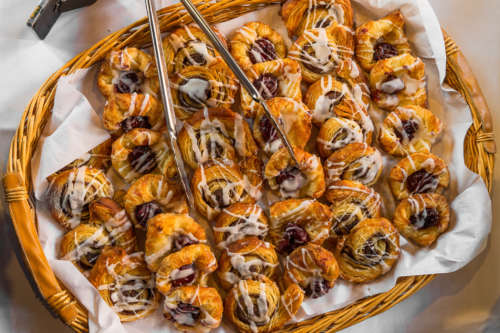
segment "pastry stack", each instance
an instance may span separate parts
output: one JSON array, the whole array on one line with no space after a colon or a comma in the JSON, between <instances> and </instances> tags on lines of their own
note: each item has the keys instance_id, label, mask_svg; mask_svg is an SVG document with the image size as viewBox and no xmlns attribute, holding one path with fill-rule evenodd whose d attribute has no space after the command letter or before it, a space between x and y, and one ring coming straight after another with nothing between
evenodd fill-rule
<instances>
[{"instance_id":1,"label":"pastry stack","mask_svg":"<svg viewBox=\"0 0 500 333\"><path fill-rule=\"evenodd\" d=\"M131 47L112 50L101 65L97 83L106 100L101 122L113 138L90 151L87 159L77 160L50 177L49 204L53 217L67 232L60 244L60 258L72 261L89 279L123 322L138 319L161 307L164 317L181 331L207 331L220 325L223 315L241 332L269 332L279 329L297 313L304 299L327 297L339 277L349 283L367 283L391 271L400 256L400 234L418 246L431 246L448 227L449 210L446 198L439 193L449 185L449 175L445 162L429 151L442 130L441 121L426 107L427 103L424 63L413 54L404 32L404 16L398 11L355 28L350 0L289 0L282 3L281 14L292 42L288 51L283 36L262 22L250 22L235 31L226 45L265 100L293 146L298 165L290 157L266 113L243 89L200 29L192 24L176 28L163 42L177 118L182 121L178 143L190 175L195 207L201 218L188 216L188 208L179 181L172 153L167 143L161 103L157 100L158 86L155 62L146 51ZM374 189L386 180L395 198L400 200L395 212L387 212L380 194ZM400 159L384 180L384 153ZM374 124L370 115L373 109L388 113L382 124ZM121 178L119 190L109 179ZM211 228L202 227L203 218Z\"/></svg>"}]
</instances>

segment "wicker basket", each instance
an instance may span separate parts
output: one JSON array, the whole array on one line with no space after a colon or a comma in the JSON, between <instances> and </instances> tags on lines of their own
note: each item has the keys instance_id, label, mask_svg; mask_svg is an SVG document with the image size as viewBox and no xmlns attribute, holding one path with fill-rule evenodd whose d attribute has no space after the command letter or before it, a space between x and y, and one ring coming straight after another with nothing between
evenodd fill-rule
<instances>
[{"instance_id":1,"label":"wicker basket","mask_svg":"<svg viewBox=\"0 0 500 333\"><path fill-rule=\"evenodd\" d=\"M20 124L12 140L4 183L5 191L13 228L19 241L19 254L22 259L27 277L31 281L35 291L52 312L77 332L88 332L88 318L86 309L76 301L75 297L58 281L47 262L38 239L36 224L36 212L31 200L31 177L30 162L38 140L52 109L57 81L61 76L92 65L100 61L110 49L127 45L146 46L151 44L147 21L143 19L108 36L87 50L79 54L51 76L41 87L29 103L22 116ZM465 160L468 167L482 177L490 191L492 185L495 148L491 116L484 98L476 81L464 57L452 39L444 31L447 59L447 71L446 82L462 94L469 105L473 116L473 124L470 128L465 140ZM342 309L325 314L303 322L286 326L283 332L333 332L357 323L386 310L410 296L433 279L433 275L400 278L394 288L387 292L363 299ZM269 5L280 2L271 0L220 0L214 3L206 3L199 0L195 2L202 13L212 24L228 20ZM161 31L167 31L181 24L189 23L191 20L179 3L165 8L159 11Z\"/></svg>"}]
</instances>

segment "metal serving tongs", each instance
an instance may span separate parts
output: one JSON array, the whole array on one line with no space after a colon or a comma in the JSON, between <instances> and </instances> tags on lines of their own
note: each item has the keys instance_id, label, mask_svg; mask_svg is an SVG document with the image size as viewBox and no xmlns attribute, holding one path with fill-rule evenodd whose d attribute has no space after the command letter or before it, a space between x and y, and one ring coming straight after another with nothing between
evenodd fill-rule
<instances>
[{"instance_id":1,"label":"metal serving tongs","mask_svg":"<svg viewBox=\"0 0 500 333\"><path fill-rule=\"evenodd\" d=\"M157 14L154 2L156 0L145 0L147 15L148 16L152 41L158 72L161 96L164 108L163 107L170 141L170 145L173 152L175 161L180 179L185 192L190 209L194 209L194 204L193 195L190 188L188 178L185 169L183 160L177 142L176 121L174 108L174 104L172 99L170 87L162 44L161 36Z\"/></svg>"},{"instance_id":2,"label":"metal serving tongs","mask_svg":"<svg viewBox=\"0 0 500 333\"><path fill-rule=\"evenodd\" d=\"M264 100L259 92L245 74L228 51L224 46L210 26L198 10L191 0L180 0L190 15L213 44L215 48L238 79L243 87L249 94L253 100L260 104L276 130L278 131L280 138L286 147L290 155L298 167L299 164L291 145L288 140L285 133L275 118L270 111L265 100Z\"/></svg>"}]
</instances>

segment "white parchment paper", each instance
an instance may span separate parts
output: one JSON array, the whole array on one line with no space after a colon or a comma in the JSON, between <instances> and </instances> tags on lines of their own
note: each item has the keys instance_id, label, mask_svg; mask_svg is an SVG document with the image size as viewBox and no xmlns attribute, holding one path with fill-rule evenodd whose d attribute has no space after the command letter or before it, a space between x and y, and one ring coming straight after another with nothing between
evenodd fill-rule
<instances>
[{"instance_id":1,"label":"white parchment paper","mask_svg":"<svg viewBox=\"0 0 500 333\"><path fill-rule=\"evenodd\" d=\"M393 270L374 282L358 285L339 280L328 294L318 299L306 299L295 319L301 320L342 307L364 297L387 291L394 286L398 277L427 274L448 273L462 268L483 250L491 225L491 203L486 187L480 177L466 168L463 156L463 143L467 130L472 123L469 107L458 93L443 84L446 66L446 56L440 25L429 3L425 0L352 0L357 24L381 17L396 9L401 9L406 19L406 33L416 54L425 61L430 109L445 123L445 129L440 142L434 145L432 151L448 163L451 179L451 184L445 195L450 198L451 220L449 229L432 248L421 249L401 238L401 256ZM117 316L104 302L96 290L71 262L57 260L58 243L64 232L50 216L43 197L47 185L45 178L107 139L110 135L101 127L100 116L104 102L95 84L96 68L88 69L59 79L52 118L45 129L32 162L40 241L51 266L57 276L89 311L90 332L162 332L175 330L162 316L160 311L136 322L121 324ZM229 38L234 30L247 22L258 20L270 25L284 37L289 47L291 42L287 37L286 29L279 15L279 6L275 5L218 25L219 30ZM396 205L384 180L396 161L386 156L383 175L376 188L384 198L384 213L390 219ZM371 114L377 126L386 114L373 108ZM225 322L216 332L229 332L233 330Z\"/></svg>"}]
</instances>

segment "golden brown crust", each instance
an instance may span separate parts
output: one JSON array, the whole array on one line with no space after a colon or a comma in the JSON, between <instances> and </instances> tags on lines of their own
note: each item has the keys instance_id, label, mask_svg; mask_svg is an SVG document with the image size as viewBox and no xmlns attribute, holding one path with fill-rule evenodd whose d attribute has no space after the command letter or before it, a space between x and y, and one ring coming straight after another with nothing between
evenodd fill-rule
<instances>
[{"instance_id":1,"label":"golden brown crust","mask_svg":"<svg viewBox=\"0 0 500 333\"><path fill-rule=\"evenodd\" d=\"M127 213L136 228L145 229L149 219L160 213L168 213L187 214L188 208L184 193L180 185L176 184L170 183L166 177L156 174L147 174L135 181L129 188L124 198L124 206Z\"/></svg>"},{"instance_id":2,"label":"golden brown crust","mask_svg":"<svg viewBox=\"0 0 500 333\"><path fill-rule=\"evenodd\" d=\"M108 130L115 133L126 132L138 127L156 130L160 130L165 126L165 122L162 109L157 99L148 94L129 93L127 94L114 94L108 98L103 113L103 126Z\"/></svg>"},{"instance_id":3,"label":"golden brown crust","mask_svg":"<svg viewBox=\"0 0 500 333\"><path fill-rule=\"evenodd\" d=\"M206 286L208 274L217 270L217 261L209 246L205 244L194 244L185 247L178 251L170 254L162 259L156 273L156 287L158 291L165 295L172 289L186 285L193 285Z\"/></svg>"},{"instance_id":4,"label":"golden brown crust","mask_svg":"<svg viewBox=\"0 0 500 333\"><path fill-rule=\"evenodd\" d=\"M228 246L219 258L219 267L217 271L217 275L221 286L225 289L229 289L240 280L250 278L256 275L263 275L270 278L276 278L277 268L279 271L279 263L277 255L273 245L253 236L243 238L232 243Z\"/></svg>"},{"instance_id":5,"label":"golden brown crust","mask_svg":"<svg viewBox=\"0 0 500 333\"><path fill-rule=\"evenodd\" d=\"M175 110L176 116L180 119L184 120L190 118L195 112L209 108L229 108L234 102L235 95L238 90L238 82L232 72L228 70L227 65L220 59L207 66L188 66L177 72L172 79L171 92Z\"/></svg>"},{"instance_id":6,"label":"golden brown crust","mask_svg":"<svg viewBox=\"0 0 500 333\"><path fill-rule=\"evenodd\" d=\"M344 180L338 180L329 185L325 197L332 204L331 208L333 215L332 222L333 220L332 235L335 237L348 234L354 226L365 219L379 217L381 213L382 199L379 193L372 189L356 181Z\"/></svg>"},{"instance_id":7,"label":"golden brown crust","mask_svg":"<svg viewBox=\"0 0 500 333\"><path fill-rule=\"evenodd\" d=\"M200 164L210 160L231 160L237 163L236 153L240 159L257 155L258 149L247 122L243 118L242 116L228 109L222 108L213 108L215 109L202 110L197 112L185 122L183 127L179 134L179 145L184 160L191 168L196 169Z\"/></svg>"},{"instance_id":8,"label":"golden brown crust","mask_svg":"<svg viewBox=\"0 0 500 333\"><path fill-rule=\"evenodd\" d=\"M283 3L281 10L281 14L287 28L289 35L294 36L300 36L305 30L313 28L326 28L336 23L346 26L348 28L352 28L354 23L353 16L353 12L350 0L334 0L330 1L308 0L288 0Z\"/></svg>"},{"instance_id":9,"label":"golden brown crust","mask_svg":"<svg viewBox=\"0 0 500 333\"><path fill-rule=\"evenodd\" d=\"M410 46L404 33L404 18L400 10L395 10L388 15L381 19L373 21L369 21L360 26L356 30L356 57L365 71L370 71L378 60L406 53L410 53Z\"/></svg>"},{"instance_id":10,"label":"golden brown crust","mask_svg":"<svg viewBox=\"0 0 500 333\"><path fill-rule=\"evenodd\" d=\"M103 227L94 225L84 224L80 224L72 230L66 233L61 240L59 247L59 252L58 257L63 260L68 260L73 262L81 272L87 271L93 267L105 246L112 244L108 233Z\"/></svg>"},{"instance_id":11,"label":"golden brown crust","mask_svg":"<svg viewBox=\"0 0 500 333\"><path fill-rule=\"evenodd\" d=\"M403 236L419 246L429 246L433 244L440 235L447 230L450 218L450 210L446 198L439 194L431 193L419 194L413 195L401 201L397 207L394 214L393 222L396 227Z\"/></svg>"},{"instance_id":12,"label":"golden brown crust","mask_svg":"<svg viewBox=\"0 0 500 333\"><path fill-rule=\"evenodd\" d=\"M113 246L124 248L127 253L131 253L138 250L138 246L133 226L127 215L125 210L116 202L110 198L99 198L92 202L89 207L90 216L89 223L93 225L97 225L103 227L109 234L110 241Z\"/></svg>"},{"instance_id":13,"label":"golden brown crust","mask_svg":"<svg viewBox=\"0 0 500 333\"><path fill-rule=\"evenodd\" d=\"M440 158L430 153L414 153L399 161L392 169L389 175L389 183L392 192L396 199L400 200L408 197L409 195L421 193L441 193L449 184L450 178L448 169L445 162Z\"/></svg>"},{"instance_id":14,"label":"golden brown crust","mask_svg":"<svg viewBox=\"0 0 500 333\"><path fill-rule=\"evenodd\" d=\"M283 198L298 197L306 197L317 198L321 197L325 190L325 179L321 162L318 156L309 153L299 148L294 147L294 153L300 165L297 167L284 146L273 154L268 161L265 167L264 175L270 188L277 193Z\"/></svg>"},{"instance_id":15,"label":"golden brown crust","mask_svg":"<svg viewBox=\"0 0 500 333\"><path fill-rule=\"evenodd\" d=\"M324 168L328 185L334 182L342 179L358 181L365 185L370 186L376 183L382 171L383 163L382 157L380 153L376 148L369 146L365 143L352 143L332 153L325 162Z\"/></svg>"},{"instance_id":16,"label":"golden brown crust","mask_svg":"<svg viewBox=\"0 0 500 333\"><path fill-rule=\"evenodd\" d=\"M136 128L119 137L113 144L111 157L113 168L126 182L130 183L144 175L150 173L154 173L163 175L171 179L175 177L177 172L173 155L165 138L163 133L141 128Z\"/></svg>"},{"instance_id":17,"label":"golden brown crust","mask_svg":"<svg viewBox=\"0 0 500 333\"><path fill-rule=\"evenodd\" d=\"M300 66L296 61L286 58L254 64L248 69L246 74L265 100L277 97L288 97L300 101L302 100L302 94L300 86L302 78L301 73ZM248 93L245 89L241 89L241 108L245 117L254 118L258 109L262 108Z\"/></svg>"},{"instance_id":18,"label":"golden brown crust","mask_svg":"<svg viewBox=\"0 0 500 333\"><path fill-rule=\"evenodd\" d=\"M369 83L374 103L379 107L390 111L394 110L397 106L406 105L416 105L424 107L427 103L427 99L425 75L425 66L421 59L408 54L401 54L401 55L378 61L370 72Z\"/></svg>"},{"instance_id":19,"label":"golden brown crust","mask_svg":"<svg viewBox=\"0 0 500 333\"><path fill-rule=\"evenodd\" d=\"M216 328L220 325L223 313L223 303L221 297L215 288L211 288L198 286L183 286L174 290L165 297L163 309L163 313L166 318L174 322L175 327L180 331L187 332L207 332L211 329Z\"/></svg>"},{"instance_id":20,"label":"golden brown crust","mask_svg":"<svg viewBox=\"0 0 500 333\"><path fill-rule=\"evenodd\" d=\"M157 271L163 258L172 253L178 251L184 247L193 244L202 243L206 243L206 236L205 231L202 226L186 214L175 214L163 213L155 216L148 221L145 244L145 259L149 269L154 272Z\"/></svg>"},{"instance_id":21,"label":"golden brown crust","mask_svg":"<svg viewBox=\"0 0 500 333\"><path fill-rule=\"evenodd\" d=\"M217 218L213 227L214 236L214 240L218 247L225 248L230 244L238 240L248 236L255 236L261 239L266 237L268 230L268 220L261 207L254 203L247 203L237 202L223 209L221 213Z\"/></svg>"},{"instance_id":22,"label":"golden brown crust","mask_svg":"<svg viewBox=\"0 0 500 333\"><path fill-rule=\"evenodd\" d=\"M343 118L334 117L327 120L321 127L316 140L316 146L321 157L326 158L332 154L333 152L346 146L347 144L355 142L364 142L364 137L363 132L359 125L355 121Z\"/></svg>"},{"instance_id":23,"label":"golden brown crust","mask_svg":"<svg viewBox=\"0 0 500 333\"><path fill-rule=\"evenodd\" d=\"M269 109L284 131L290 144L299 148L304 149L308 141L311 134L311 115L306 105L299 101L285 97L276 97L266 101ZM258 109L253 125L253 132L255 139L261 148L265 153L272 154L283 146L277 130L272 126L272 122L267 116L263 109Z\"/></svg>"},{"instance_id":24,"label":"golden brown crust","mask_svg":"<svg viewBox=\"0 0 500 333\"><path fill-rule=\"evenodd\" d=\"M49 184L48 195L48 203L51 214L56 221L67 230L73 228L82 222L86 222L89 218L88 205L94 200L101 197L109 197L113 195L113 186L102 170L86 166L82 166L77 168L72 168L61 172L54 177Z\"/></svg>"},{"instance_id":25,"label":"golden brown crust","mask_svg":"<svg viewBox=\"0 0 500 333\"><path fill-rule=\"evenodd\" d=\"M105 97L109 97L114 94L125 93L147 93L156 97L159 90L159 85L156 78L157 74L156 67L153 58L148 54L134 47L124 47L126 48L112 50L106 56L101 66L97 79L97 85L101 92Z\"/></svg>"},{"instance_id":26,"label":"golden brown crust","mask_svg":"<svg viewBox=\"0 0 500 333\"><path fill-rule=\"evenodd\" d=\"M191 182L195 206L201 214L210 220L214 219L223 209L236 202L253 203L260 193L254 193L249 182L242 175L237 165L233 164L225 164L214 161L210 161L197 168L192 177Z\"/></svg>"},{"instance_id":27,"label":"golden brown crust","mask_svg":"<svg viewBox=\"0 0 500 333\"><path fill-rule=\"evenodd\" d=\"M198 26L194 24L185 25L175 30L163 40L163 46L168 74L171 75L180 71L187 66L208 66L221 59L218 53L213 47L212 44L208 38ZM223 45L227 47L225 37L214 27L213 28Z\"/></svg>"},{"instance_id":28,"label":"golden brown crust","mask_svg":"<svg viewBox=\"0 0 500 333\"><path fill-rule=\"evenodd\" d=\"M118 315L123 323L136 320L142 318L155 311L158 305L158 295L154 290L154 283L152 275L147 269L141 252L129 255L121 248L115 247L107 247L102 253L90 273L89 280L98 290L104 300Z\"/></svg>"},{"instance_id":29,"label":"golden brown crust","mask_svg":"<svg viewBox=\"0 0 500 333\"><path fill-rule=\"evenodd\" d=\"M329 207L315 200L309 199L290 199L283 201L274 203L270 208L270 231L269 235L274 244L277 246L278 251L288 253L295 248L308 242L320 245L328 238L331 226L332 217L332 213Z\"/></svg>"},{"instance_id":30,"label":"golden brown crust","mask_svg":"<svg viewBox=\"0 0 500 333\"><path fill-rule=\"evenodd\" d=\"M369 91L366 84L361 81L357 82L354 78L352 82L342 82L331 76L324 76L309 87L305 95L305 102L311 111L313 123L319 127L328 119L334 117L344 118L355 121L359 125L363 132L364 141L371 145L374 129L374 125L367 111L370 104L369 99Z\"/></svg>"},{"instance_id":31,"label":"golden brown crust","mask_svg":"<svg viewBox=\"0 0 500 333\"><path fill-rule=\"evenodd\" d=\"M354 53L354 41L352 32L341 25L335 24L325 29L315 29L305 30L301 36L296 40L290 49L289 54L290 58L297 61L300 65L303 79L308 83L312 83L324 76L335 74L344 61L352 58Z\"/></svg>"},{"instance_id":32,"label":"golden brown crust","mask_svg":"<svg viewBox=\"0 0 500 333\"><path fill-rule=\"evenodd\" d=\"M427 153L431 151L431 146L442 131L442 123L430 110L417 106L411 105L399 107L385 118L379 133L379 141L381 146L387 153L397 156L405 156L412 153L419 152Z\"/></svg>"},{"instance_id":33,"label":"golden brown crust","mask_svg":"<svg viewBox=\"0 0 500 333\"><path fill-rule=\"evenodd\" d=\"M241 280L228 293L225 300L224 305L225 316L242 332L272 332L282 327L287 321L291 319L298 310L303 301L304 293L298 285L292 285L288 287L282 296L277 285L265 276L261 276L253 279Z\"/></svg>"},{"instance_id":34,"label":"golden brown crust","mask_svg":"<svg viewBox=\"0 0 500 333\"><path fill-rule=\"evenodd\" d=\"M241 68L245 70L256 63L285 58L286 54L286 47L282 37L268 25L261 22L248 22L236 31L230 42L231 49L231 53Z\"/></svg>"},{"instance_id":35,"label":"golden brown crust","mask_svg":"<svg viewBox=\"0 0 500 333\"><path fill-rule=\"evenodd\" d=\"M390 221L384 218L375 218L362 221L355 226L348 235L341 238L337 244L335 251L335 256L339 265L341 277L345 280L358 283L368 282L373 280L388 272L396 262L399 257L400 252L399 243L399 234L397 230Z\"/></svg>"},{"instance_id":36,"label":"golden brown crust","mask_svg":"<svg viewBox=\"0 0 500 333\"><path fill-rule=\"evenodd\" d=\"M284 270L284 279L285 285L289 285L298 284L304 291L306 295L315 298L321 297L331 289L339 275L339 268L336 259L332 253L318 245L311 243L305 245L297 248L285 259Z\"/></svg>"}]
</instances>

